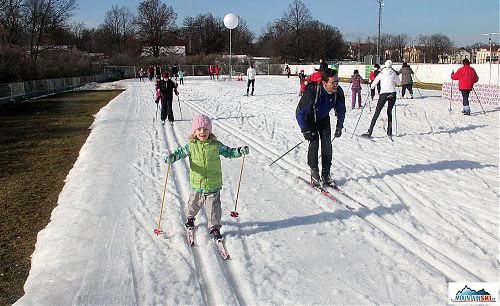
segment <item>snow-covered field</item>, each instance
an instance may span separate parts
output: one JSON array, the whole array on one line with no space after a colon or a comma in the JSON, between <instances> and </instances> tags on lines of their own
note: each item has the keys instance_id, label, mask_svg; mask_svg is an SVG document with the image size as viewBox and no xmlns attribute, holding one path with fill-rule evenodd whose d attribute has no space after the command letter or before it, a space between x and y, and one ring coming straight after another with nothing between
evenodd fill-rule
<instances>
[{"instance_id":1,"label":"snow-covered field","mask_svg":"<svg viewBox=\"0 0 500 306\"><path fill-rule=\"evenodd\" d=\"M271 162L303 139L295 120L295 109L298 102L298 79L279 76L257 76L255 97L244 97L246 82L222 81L188 77L180 88L181 118L176 100L174 106L175 126L163 125L155 118L156 106L153 102L153 84L127 80L118 83L128 88L97 114L91 133L66 181L48 227L39 233L24 296L16 303L21 305L114 304L447 304L448 282L499 282L499 108L487 106L485 116L477 104L472 104L473 116L461 115L461 105L455 102L448 113L448 101L440 100L441 91L420 90L422 98L397 101L397 129L393 141L384 136L385 108L370 140L351 135L361 110L351 110L348 94L344 135L333 141L334 155L332 173L343 190L356 201L335 193L341 201L353 207L351 212L299 181L296 176L308 177L305 142L272 166ZM190 190L188 179L188 159L173 164L166 190L161 237L153 233L158 221L167 167L161 159L165 153L187 143L192 119L197 113L205 113L214 119L214 133L224 144L234 147L246 144L252 149L245 161L238 204L239 219L229 216L234 207L242 159L223 159L223 233L231 259L222 260L208 234L204 212L198 215L196 244L192 248L185 243L184 211ZM373 113L366 107L356 133L365 133ZM340 84L346 90L350 84Z\"/></svg>"}]
</instances>

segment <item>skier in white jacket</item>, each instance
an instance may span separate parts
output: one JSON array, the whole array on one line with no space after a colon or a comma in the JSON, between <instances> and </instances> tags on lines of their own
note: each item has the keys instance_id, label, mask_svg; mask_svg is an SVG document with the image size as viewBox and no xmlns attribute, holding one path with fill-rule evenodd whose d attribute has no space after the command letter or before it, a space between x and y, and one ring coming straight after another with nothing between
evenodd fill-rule
<instances>
[{"instance_id":1,"label":"skier in white jacket","mask_svg":"<svg viewBox=\"0 0 500 306\"><path fill-rule=\"evenodd\" d=\"M247 75L248 79L247 84L247 90L246 95L248 96L249 92L249 88L251 84L252 85L252 89L251 94L253 97L255 81L256 71L252 64L249 64L249 68L247 70Z\"/></svg>"},{"instance_id":2,"label":"skier in white jacket","mask_svg":"<svg viewBox=\"0 0 500 306\"><path fill-rule=\"evenodd\" d=\"M373 129L382 109L388 100L388 105L387 112L388 118L387 135L392 137L392 108L394 107L396 100L396 84L400 84L400 80L396 71L392 67L392 61L387 60L384 67L374 80L371 85L372 90L376 87L379 82L381 86L379 98L374 115L367 133L360 135L363 137L370 138L373 131Z\"/></svg>"}]
</instances>

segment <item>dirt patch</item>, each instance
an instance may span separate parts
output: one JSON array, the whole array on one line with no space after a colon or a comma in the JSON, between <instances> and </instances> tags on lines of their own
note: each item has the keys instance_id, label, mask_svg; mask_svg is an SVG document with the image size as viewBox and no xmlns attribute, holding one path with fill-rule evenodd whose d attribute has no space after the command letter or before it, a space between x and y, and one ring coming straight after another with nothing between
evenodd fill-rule
<instances>
[{"instance_id":1,"label":"dirt patch","mask_svg":"<svg viewBox=\"0 0 500 306\"><path fill-rule=\"evenodd\" d=\"M0 305L11 304L18 300L24 293L23 286L30 270L30 257L34 250L37 233L49 223L52 210L56 207L58 196L62 189L66 176L78 157L79 151L85 142L90 132L89 128L94 120L94 115L113 98L122 92L117 90L69 92L32 101L0 106L0 267Z\"/></svg>"}]
</instances>

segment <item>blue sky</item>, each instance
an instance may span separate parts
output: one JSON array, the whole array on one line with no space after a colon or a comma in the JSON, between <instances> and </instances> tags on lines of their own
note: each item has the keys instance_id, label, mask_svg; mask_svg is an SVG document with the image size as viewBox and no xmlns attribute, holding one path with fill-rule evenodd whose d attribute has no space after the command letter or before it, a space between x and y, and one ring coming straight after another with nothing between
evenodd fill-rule
<instances>
[{"instance_id":1,"label":"blue sky","mask_svg":"<svg viewBox=\"0 0 500 306\"><path fill-rule=\"evenodd\" d=\"M488 42L488 37L480 34L485 33L500 32L499 9L500 0L384 0L384 5L382 13L382 33L398 34L404 33L413 38L421 34L434 34L439 33L447 35L458 46L463 46L476 42ZM193 17L199 14L211 13L215 16L223 18L226 13L233 12L245 20L250 29L258 36L267 24L276 20L287 10L292 0L163 0L167 5L172 6L178 15L176 23L180 27L185 17ZM320 21L338 27L347 40L354 41L358 38L364 39L369 35L377 35L378 27L378 0L303 0L302 2L308 7L313 18ZM95 27L104 21L104 13L114 5L126 6L136 15L139 0L79 0L73 21L82 22L89 27ZM496 35L492 39L498 43L500 37Z\"/></svg>"}]
</instances>

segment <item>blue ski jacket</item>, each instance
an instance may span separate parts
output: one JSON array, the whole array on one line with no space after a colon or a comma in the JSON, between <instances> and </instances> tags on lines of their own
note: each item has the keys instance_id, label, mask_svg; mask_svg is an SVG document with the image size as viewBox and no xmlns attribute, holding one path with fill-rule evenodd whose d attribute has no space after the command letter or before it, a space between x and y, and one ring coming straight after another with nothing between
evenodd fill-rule
<instances>
[{"instance_id":1,"label":"blue ski jacket","mask_svg":"<svg viewBox=\"0 0 500 306\"><path fill-rule=\"evenodd\" d=\"M329 113L333 108L337 117L337 121L336 128L343 128L343 126L346 110L344 93L341 87L337 87L337 92L330 94L325 90L321 84L317 85L313 83L309 84L300 100L296 110L296 119L300 127L302 132L309 131L317 131L316 122L329 116ZM316 112L316 119L314 116L313 106L315 103L316 98L317 86L320 86L318 99L315 106Z\"/></svg>"}]
</instances>

